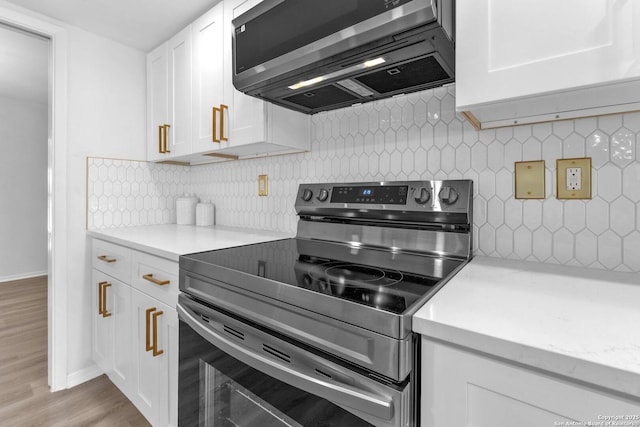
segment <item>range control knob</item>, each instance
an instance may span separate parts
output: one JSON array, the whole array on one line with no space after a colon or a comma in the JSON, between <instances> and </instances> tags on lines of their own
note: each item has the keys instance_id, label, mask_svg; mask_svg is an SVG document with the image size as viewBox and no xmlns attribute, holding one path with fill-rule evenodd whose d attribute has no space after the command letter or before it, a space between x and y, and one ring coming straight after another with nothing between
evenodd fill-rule
<instances>
[{"instance_id":1,"label":"range control knob","mask_svg":"<svg viewBox=\"0 0 640 427\"><path fill-rule=\"evenodd\" d=\"M322 202L326 201L328 197L329 193L327 189L322 188L319 193L317 197L318 200Z\"/></svg>"},{"instance_id":2,"label":"range control knob","mask_svg":"<svg viewBox=\"0 0 640 427\"><path fill-rule=\"evenodd\" d=\"M419 204L424 204L430 200L430 193L428 189L424 187L419 187L414 190L413 195L415 202Z\"/></svg>"},{"instance_id":3,"label":"range control knob","mask_svg":"<svg viewBox=\"0 0 640 427\"><path fill-rule=\"evenodd\" d=\"M455 203L459 197L459 193L452 187L446 186L441 189L439 194L439 198L442 203L446 205L451 205Z\"/></svg>"},{"instance_id":4,"label":"range control knob","mask_svg":"<svg viewBox=\"0 0 640 427\"><path fill-rule=\"evenodd\" d=\"M308 189L304 189L302 194L301 198L306 202L310 201L313 196L313 194L312 190Z\"/></svg>"}]
</instances>

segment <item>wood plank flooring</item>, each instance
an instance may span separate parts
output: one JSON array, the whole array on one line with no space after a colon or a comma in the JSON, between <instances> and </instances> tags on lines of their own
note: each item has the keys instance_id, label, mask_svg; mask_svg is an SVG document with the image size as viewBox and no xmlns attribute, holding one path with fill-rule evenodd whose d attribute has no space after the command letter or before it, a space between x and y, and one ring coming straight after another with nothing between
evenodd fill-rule
<instances>
[{"instance_id":1,"label":"wood plank flooring","mask_svg":"<svg viewBox=\"0 0 640 427\"><path fill-rule=\"evenodd\" d=\"M147 421L123 394L104 375L68 390L50 393L47 383L47 277L0 283L0 426L66 426L148 426Z\"/></svg>"}]
</instances>

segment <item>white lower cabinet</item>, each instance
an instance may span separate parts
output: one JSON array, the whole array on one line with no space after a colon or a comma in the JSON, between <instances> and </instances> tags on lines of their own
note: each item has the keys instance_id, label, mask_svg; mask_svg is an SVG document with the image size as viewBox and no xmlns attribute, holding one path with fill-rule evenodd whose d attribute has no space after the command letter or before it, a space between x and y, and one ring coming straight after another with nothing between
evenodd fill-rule
<instances>
[{"instance_id":1,"label":"white lower cabinet","mask_svg":"<svg viewBox=\"0 0 640 427\"><path fill-rule=\"evenodd\" d=\"M143 293L132 289L132 323L133 370L134 374L132 378L133 387L131 399L136 406L153 425L162 425L177 426L177 378L178 320L176 310Z\"/></svg>"},{"instance_id":2,"label":"white lower cabinet","mask_svg":"<svg viewBox=\"0 0 640 427\"><path fill-rule=\"evenodd\" d=\"M93 356L94 360L110 378L115 385L122 389L126 389L130 376L130 361L128 356L130 345L130 317L131 287L95 269L92 273L94 307L93 338Z\"/></svg>"},{"instance_id":3,"label":"white lower cabinet","mask_svg":"<svg viewBox=\"0 0 640 427\"><path fill-rule=\"evenodd\" d=\"M125 247L94 239L92 243L93 248L92 277L92 299L93 325L92 353L94 362L108 375L110 379L132 402L153 426L177 426L178 352L178 319L175 307L177 302L178 263ZM109 274L117 271L118 279ZM108 256L102 253L108 250Z\"/></svg>"},{"instance_id":4,"label":"white lower cabinet","mask_svg":"<svg viewBox=\"0 0 640 427\"><path fill-rule=\"evenodd\" d=\"M577 383L555 375L514 364L471 351L433 341L423 336L422 340L420 415L422 427L530 427L572 425L606 425L606 416L640 416L640 403L622 398L592 386Z\"/></svg>"}]
</instances>

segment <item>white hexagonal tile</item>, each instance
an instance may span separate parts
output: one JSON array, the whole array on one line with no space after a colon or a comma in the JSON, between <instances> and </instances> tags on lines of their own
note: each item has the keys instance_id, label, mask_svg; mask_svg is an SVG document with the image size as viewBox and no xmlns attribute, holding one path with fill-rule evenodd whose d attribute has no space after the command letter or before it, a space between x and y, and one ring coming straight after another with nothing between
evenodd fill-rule
<instances>
[{"instance_id":1,"label":"white hexagonal tile","mask_svg":"<svg viewBox=\"0 0 640 427\"><path fill-rule=\"evenodd\" d=\"M563 226L563 203L555 199L547 199L543 206L543 226L549 230L549 231L554 232Z\"/></svg>"},{"instance_id":2,"label":"white hexagonal tile","mask_svg":"<svg viewBox=\"0 0 640 427\"><path fill-rule=\"evenodd\" d=\"M496 251L500 256L504 257L508 257L512 254L514 242L513 241L513 231L504 224L496 229Z\"/></svg>"},{"instance_id":3,"label":"white hexagonal tile","mask_svg":"<svg viewBox=\"0 0 640 427\"><path fill-rule=\"evenodd\" d=\"M504 201L513 197L513 174L505 169L501 169L496 175L495 188L496 186L496 195Z\"/></svg>"},{"instance_id":4,"label":"white hexagonal tile","mask_svg":"<svg viewBox=\"0 0 640 427\"><path fill-rule=\"evenodd\" d=\"M440 121L440 117L441 109L440 101L437 97L432 97L427 103L427 119L430 123L434 125Z\"/></svg>"},{"instance_id":5,"label":"white hexagonal tile","mask_svg":"<svg viewBox=\"0 0 640 427\"><path fill-rule=\"evenodd\" d=\"M480 173L479 181L476 185L478 189L479 194L486 200L488 200L495 196L496 192L496 185L495 183L496 179L496 175L492 172L488 170L485 170Z\"/></svg>"},{"instance_id":6,"label":"white hexagonal tile","mask_svg":"<svg viewBox=\"0 0 640 427\"><path fill-rule=\"evenodd\" d=\"M574 128L575 132L584 137L586 137L595 131L597 127L597 117L588 117L574 120Z\"/></svg>"},{"instance_id":7,"label":"white hexagonal tile","mask_svg":"<svg viewBox=\"0 0 640 427\"><path fill-rule=\"evenodd\" d=\"M553 244L551 232L546 229L541 227L533 232L533 255L538 261L542 262L546 261L551 257L552 251L552 244Z\"/></svg>"},{"instance_id":8,"label":"white hexagonal tile","mask_svg":"<svg viewBox=\"0 0 640 427\"><path fill-rule=\"evenodd\" d=\"M623 260L625 265L632 271L636 272L640 271L640 231L634 231L634 232L625 237L623 241Z\"/></svg>"},{"instance_id":9,"label":"white hexagonal tile","mask_svg":"<svg viewBox=\"0 0 640 427\"><path fill-rule=\"evenodd\" d=\"M632 162L635 158L636 143L635 139L635 135L630 129L622 128L612 135L610 143L611 157L611 161L619 166L623 167Z\"/></svg>"},{"instance_id":10,"label":"white hexagonal tile","mask_svg":"<svg viewBox=\"0 0 640 427\"><path fill-rule=\"evenodd\" d=\"M478 174L486 170L488 165L488 154L486 145L481 143L477 143L472 146L471 151L471 166Z\"/></svg>"},{"instance_id":11,"label":"white hexagonal tile","mask_svg":"<svg viewBox=\"0 0 640 427\"><path fill-rule=\"evenodd\" d=\"M553 257L559 262L565 264L574 258L574 235L566 229L562 229L555 232L553 236Z\"/></svg>"},{"instance_id":12,"label":"white hexagonal tile","mask_svg":"<svg viewBox=\"0 0 640 427\"><path fill-rule=\"evenodd\" d=\"M488 145L488 167L492 170L497 173L504 165L504 145L497 141L495 141Z\"/></svg>"},{"instance_id":13,"label":"white hexagonal tile","mask_svg":"<svg viewBox=\"0 0 640 427\"><path fill-rule=\"evenodd\" d=\"M609 137L602 130L597 130L586 137L586 156L593 158L592 159L592 167L598 169L610 161L610 152Z\"/></svg>"},{"instance_id":14,"label":"white hexagonal tile","mask_svg":"<svg viewBox=\"0 0 640 427\"><path fill-rule=\"evenodd\" d=\"M478 248L483 255L490 256L495 252L495 229L489 224L485 224L479 227L478 236Z\"/></svg>"},{"instance_id":15,"label":"white hexagonal tile","mask_svg":"<svg viewBox=\"0 0 640 427\"><path fill-rule=\"evenodd\" d=\"M580 158L585 156L585 139L580 135L574 132L573 132L563 140L563 158Z\"/></svg>"},{"instance_id":16,"label":"white hexagonal tile","mask_svg":"<svg viewBox=\"0 0 640 427\"><path fill-rule=\"evenodd\" d=\"M610 163L602 167L598 172L596 177L597 189L597 195L606 201L611 202L621 195L622 187L621 170L615 165Z\"/></svg>"},{"instance_id":17,"label":"white hexagonal tile","mask_svg":"<svg viewBox=\"0 0 640 427\"><path fill-rule=\"evenodd\" d=\"M456 150L455 155L455 166L456 170L463 174L464 174L470 169L471 165L471 151L469 147L463 144Z\"/></svg>"},{"instance_id":18,"label":"white hexagonal tile","mask_svg":"<svg viewBox=\"0 0 640 427\"><path fill-rule=\"evenodd\" d=\"M586 228L575 235L575 258L582 266L588 266L597 261L597 236Z\"/></svg>"},{"instance_id":19,"label":"white hexagonal tile","mask_svg":"<svg viewBox=\"0 0 640 427\"><path fill-rule=\"evenodd\" d=\"M445 123L439 122L434 127L434 144L441 149L448 145L448 128Z\"/></svg>"},{"instance_id":20,"label":"white hexagonal tile","mask_svg":"<svg viewBox=\"0 0 640 427\"><path fill-rule=\"evenodd\" d=\"M631 199L636 201L640 200L640 163L635 163L628 166L624 169L622 173L623 185L623 194Z\"/></svg>"},{"instance_id":21,"label":"white hexagonal tile","mask_svg":"<svg viewBox=\"0 0 640 427\"><path fill-rule=\"evenodd\" d=\"M601 234L609 228L609 204L600 198L595 198L588 202L586 214L586 220L587 228L597 235Z\"/></svg>"},{"instance_id":22,"label":"white hexagonal tile","mask_svg":"<svg viewBox=\"0 0 640 427\"><path fill-rule=\"evenodd\" d=\"M494 129L488 129L486 130L482 130L478 132L477 131L478 135L479 141L487 145L495 141L496 139L496 130Z\"/></svg>"},{"instance_id":23,"label":"white hexagonal tile","mask_svg":"<svg viewBox=\"0 0 640 427\"><path fill-rule=\"evenodd\" d=\"M484 198L480 197L473 197L473 218L474 222L477 226L481 226L486 223L487 215L487 203Z\"/></svg>"},{"instance_id":24,"label":"white hexagonal tile","mask_svg":"<svg viewBox=\"0 0 640 427\"><path fill-rule=\"evenodd\" d=\"M450 174L455 168L456 153L454 149L449 146L445 146L441 151L441 170L448 174Z\"/></svg>"},{"instance_id":25,"label":"white hexagonal tile","mask_svg":"<svg viewBox=\"0 0 640 427\"><path fill-rule=\"evenodd\" d=\"M440 169L440 151L437 147L433 147L428 150L427 155L427 170L431 175L435 175Z\"/></svg>"},{"instance_id":26,"label":"white hexagonal tile","mask_svg":"<svg viewBox=\"0 0 640 427\"><path fill-rule=\"evenodd\" d=\"M487 222L495 228L497 229L500 226L504 224L504 203L498 197L494 197L488 200L487 209Z\"/></svg>"},{"instance_id":27,"label":"white hexagonal tile","mask_svg":"<svg viewBox=\"0 0 640 427\"><path fill-rule=\"evenodd\" d=\"M541 159L542 153L542 146L539 140L533 137L531 137L526 139L522 145L522 160L526 161L529 160L537 160Z\"/></svg>"},{"instance_id":28,"label":"white hexagonal tile","mask_svg":"<svg viewBox=\"0 0 640 427\"><path fill-rule=\"evenodd\" d=\"M635 221L635 204L625 197L621 197L610 203L610 225L611 229L620 236L625 236L635 229L636 226Z\"/></svg>"},{"instance_id":29,"label":"white hexagonal tile","mask_svg":"<svg viewBox=\"0 0 640 427\"><path fill-rule=\"evenodd\" d=\"M542 143L542 159L545 160L547 167L553 164L555 168L556 159L562 158L562 142L556 135L552 135L545 139Z\"/></svg>"},{"instance_id":30,"label":"white hexagonal tile","mask_svg":"<svg viewBox=\"0 0 640 427\"><path fill-rule=\"evenodd\" d=\"M564 203L564 224L567 229L572 232L576 233L584 228L586 224L586 206L585 202L578 200L569 200Z\"/></svg>"},{"instance_id":31,"label":"white hexagonal tile","mask_svg":"<svg viewBox=\"0 0 640 427\"><path fill-rule=\"evenodd\" d=\"M598 129L602 130L608 134L612 134L620 128L622 127L622 115L618 114L613 114L611 115L606 115L598 117Z\"/></svg>"},{"instance_id":32,"label":"white hexagonal tile","mask_svg":"<svg viewBox=\"0 0 640 427\"><path fill-rule=\"evenodd\" d=\"M599 262L608 269L614 269L622 263L622 239L612 231L610 230L598 236Z\"/></svg>"},{"instance_id":33,"label":"white hexagonal tile","mask_svg":"<svg viewBox=\"0 0 640 427\"><path fill-rule=\"evenodd\" d=\"M505 202L504 207L505 215L504 219L507 226L513 230L515 230L522 224L523 212L523 201L514 199L510 199Z\"/></svg>"},{"instance_id":34,"label":"white hexagonal tile","mask_svg":"<svg viewBox=\"0 0 640 427\"><path fill-rule=\"evenodd\" d=\"M539 200L528 200L524 202L522 210L522 221L524 225L531 231L536 229L542 225L542 208L543 202Z\"/></svg>"},{"instance_id":35,"label":"white hexagonal tile","mask_svg":"<svg viewBox=\"0 0 640 427\"><path fill-rule=\"evenodd\" d=\"M514 230L513 237L513 251L516 256L520 259L526 259L530 257L532 253L532 243L533 239L531 231L526 228L522 226Z\"/></svg>"}]
</instances>

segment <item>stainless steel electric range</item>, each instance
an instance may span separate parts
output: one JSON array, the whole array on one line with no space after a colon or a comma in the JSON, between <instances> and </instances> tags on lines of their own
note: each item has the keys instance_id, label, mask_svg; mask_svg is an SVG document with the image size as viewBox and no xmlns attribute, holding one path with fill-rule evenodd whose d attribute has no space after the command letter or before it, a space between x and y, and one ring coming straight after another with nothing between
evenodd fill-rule
<instances>
[{"instance_id":1,"label":"stainless steel electric range","mask_svg":"<svg viewBox=\"0 0 640 427\"><path fill-rule=\"evenodd\" d=\"M178 308L180 323L179 420L181 426L413 426L417 421L419 386L419 341L411 329L412 315L472 257L472 180L301 184L294 204L299 217L297 235L293 238L188 255L180 257L180 294Z\"/></svg>"}]
</instances>

